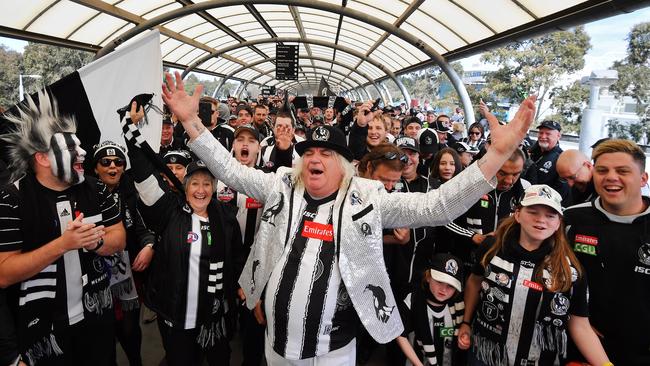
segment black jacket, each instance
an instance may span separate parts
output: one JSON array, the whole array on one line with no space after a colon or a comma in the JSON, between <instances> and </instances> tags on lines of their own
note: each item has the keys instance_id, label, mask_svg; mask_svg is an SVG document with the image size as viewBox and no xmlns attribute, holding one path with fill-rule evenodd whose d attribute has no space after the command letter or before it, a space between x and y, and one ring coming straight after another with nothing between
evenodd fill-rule
<instances>
[{"instance_id":1,"label":"black jacket","mask_svg":"<svg viewBox=\"0 0 650 366\"><path fill-rule=\"evenodd\" d=\"M157 181L157 187L143 185L138 187L141 198L146 194L145 189L155 190L158 194L164 192L153 204L148 206L142 202L140 206L142 215L147 226L156 233L159 239L155 247L155 253L149 268L149 276L145 293L145 304L173 326L182 328L186 310L190 245L187 245L188 233L192 231L192 210L188 204L181 201L176 193L171 192L142 152L134 145L127 140L133 176L136 183L149 182ZM234 309L237 289L237 280L241 271L243 260L240 255L241 237L239 227L231 210L213 198L208 207L211 237L214 241L209 250L210 262L218 255L223 255L223 294L229 309ZM201 291L196 322L197 327L210 321L213 303L215 295ZM208 277L207 273L199 273L199 282ZM200 285L200 290L206 287Z\"/></svg>"},{"instance_id":2,"label":"black jacket","mask_svg":"<svg viewBox=\"0 0 650 366\"><path fill-rule=\"evenodd\" d=\"M0 289L0 361L0 365L9 365L17 359L18 355L18 347L16 339L14 320L6 298L6 292L4 289Z\"/></svg>"},{"instance_id":3,"label":"black jacket","mask_svg":"<svg viewBox=\"0 0 650 366\"><path fill-rule=\"evenodd\" d=\"M537 170L536 181L530 183L535 184L545 184L556 190L563 197L563 205L566 206L570 202L566 201L569 197L569 188L568 184L562 181L559 176L556 169L556 163L559 156L563 151L558 144L551 151L542 151L538 143L536 143L531 149L531 159L535 164Z\"/></svg>"}]
</instances>

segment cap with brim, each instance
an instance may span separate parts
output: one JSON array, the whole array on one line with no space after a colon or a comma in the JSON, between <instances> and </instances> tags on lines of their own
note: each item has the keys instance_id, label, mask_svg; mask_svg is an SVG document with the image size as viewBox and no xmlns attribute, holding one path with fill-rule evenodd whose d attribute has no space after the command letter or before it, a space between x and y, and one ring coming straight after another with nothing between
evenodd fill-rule
<instances>
[{"instance_id":1,"label":"cap with brim","mask_svg":"<svg viewBox=\"0 0 650 366\"><path fill-rule=\"evenodd\" d=\"M430 128L426 128L419 131L419 144L420 152L424 154L432 153L438 151L438 146L439 140L436 132Z\"/></svg>"},{"instance_id":2,"label":"cap with brim","mask_svg":"<svg viewBox=\"0 0 650 366\"><path fill-rule=\"evenodd\" d=\"M114 156L122 159L126 160L125 152L126 150L124 147L118 144L111 141L105 141L99 145L95 145L95 151L93 155L93 160L94 158L95 163L101 159L101 158Z\"/></svg>"},{"instance_id":3,"label":"cap with brim","mask_svg":"<svg viewBox=\"0 0 650 366\"><path fill-rule=\"evenodd\" d=\"M452 130L443 123L440 121L436 121L433 128L438 132L451 132Z\"/></svg>"},{"instance_id":4,"label":"cap with brim","mask_svg":"<svg viewBox=\"0 0 650 366\"><path fill-rule=\"evenodd\" d=\"M238 138L237 137L240 133L245 132L245 131L250 133L254 136L257 141L260 141L260 134L258 130L253 126L249 124L238 126L234 133L234 138Z\"/></svg>"},{"instance_id":5,"label":"cap with brim","mask_svg":"<svg viewBox=\"0 0 650 366\"><path fill-rule=\"evenodd\" d=\"M474 153L476 152L472 152L470 146L463 142L456 142L453 146L453 147L456 152L460 154L465 152Z\"/></svg>"},{"instance_id":6,"label":"cap with brim","mask_svg":"<svg viewBox=\"0 0 650 366\"><path fill-rule=\"evenodd\" d=\"M450 285L460 292L462 288L463 272L462 274L463 263L460 259L450 254L444 253L439 253L432 258L429 271L432 278L439 282L445 283Z\"/></svg>"},{"instance_id":7,"label":"cap with brim","mask_svg":"<svg viewBox=\"0 0 650 366\"><path fill-rule=\"evenodd\" d=\"M545 205L553 209L561 215L562 215L563 211L561 204L562 200L562 196L556 191L547 185L532 185L524 191L523 198L520 203L521 206Z\"/></svg>"},{"instance_id":8,"label":"cap with brim","mask_svg":"<svg viewBox=\"0 0 650 366\"><path fill-rule=\"evenodd\" d=\"M319 147L333 150L345 157L349 161L353 160L353 153L348 149L345 137L343 133L339 128L327 125L321 125L323 126L318 126L310 130L306 135L306 140L296 144L295 148L298 154L302 156L306 149L314 147Z\"/></svg>"},{"instance_id":9,"label":"cap with brim","mask_svg":"<svg viewBox=\"0 0 650 366\"><path fill-rule=\"evenodd\" d=\"M206 172L211 175L210 176L214 177L205 164L201 161L195 161L197 162L192 162L187 166L186 171L186 177L190 176L196 172L201 170Z\"/></svg>"},{"instance_id":10,"label":"cap with brim","mask_svg":"<svg viewBox=\"0 0 650 366\"><path fill-rule=\"evenodd\" d=\"M164 124L168 124L173 125L173 122L170 117L165 117L162 122Z\"/></svg>"},{"instance_id":11,"label":"cap with brim","mask_svg":"<svg viewBox=\"0 0 650 366\"><path fill-rule=\"evenodd\" d=\"M237 116L235 115L230 115L229 120L236 120L237 118Z\"/></svg>"},{"instance_id":12,"label":"cap with brim","mask_svg":"<svg viewBox=\"0 0 650 366\"><path fill-rule=\"evenodd\" d=\"M539 126L537 126L537 129L544 128L552 129L554 130L561 131L561 126L559 122L554 121L550 120L546 120L546 121L541 122Z\"/></svg>"},{"instance_id":13,"label":"cap with brim","mask_svg":"<svg viewBox=\"0 0 650 366\"><path fill-rule=\"evenodd\" d=\"M164 154L163 160L165 164L180 164L186 167L192 160L191 156L189 152L184 150L171 150Z\"/></svg>"},{"instance_id":14,"label":"cap with brim","mask_svg":"<svg viewBox=\"0 0 650 366\"><path fill-rule=\"evenodd\" d=\"M406 149L414 151L418 153L420 152L419 144L417 140L407 136L402 137L398 138L395 141L396 146L402 149Z\"/></svg>"}]
</instances>

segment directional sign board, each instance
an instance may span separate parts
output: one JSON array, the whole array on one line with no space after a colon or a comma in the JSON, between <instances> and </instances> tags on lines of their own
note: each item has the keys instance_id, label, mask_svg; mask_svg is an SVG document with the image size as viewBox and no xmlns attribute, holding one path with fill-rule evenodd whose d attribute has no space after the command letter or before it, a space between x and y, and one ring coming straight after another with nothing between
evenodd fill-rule
<instances>
[{"instance_id":1,"label":"directional sign board","mask_svg":"<svg viewBox=\"0 0 650 366\"><path fill-rule=\"evenodd\" d=\"M292 45L276 44L276 80L297 80L298 76L299 49L299 45Z\"/></svg>"}]
</instances>

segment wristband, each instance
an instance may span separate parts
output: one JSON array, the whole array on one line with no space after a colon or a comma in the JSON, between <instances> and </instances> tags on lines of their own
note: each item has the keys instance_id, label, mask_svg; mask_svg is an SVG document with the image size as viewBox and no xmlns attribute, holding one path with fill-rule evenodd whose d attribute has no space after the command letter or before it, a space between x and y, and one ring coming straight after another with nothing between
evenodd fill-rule
<instances>
[{"instance_id":1,"label":"wristband","mask_svg":"<svg viewBox=\"0 0 650 366\"><path fill-rule=\"evenodd\" d=\"M154 244L153 243L149 243L145 245L145 247L149 247L149 248L153 249Z\"/></svg>"},{"instance_id":2,"label":"wristband","mask_svg":"<svg viewBox=\"0 0 650 366\"><path fill-rule=\"evenodd\" d=\"M615 365L611 362L607 362L602 365L603 366L613 366Z\"/></svg>"},{"instance_id":3,"label":"wristband","mask_svg":"<svg viewBox=\"0 0 650 366\"><path fill-rule=\"evenodd\" d=\"M103 238L100 238L98 242L96 247L92 249L89 249L90 251L95 252L101 248L104 244L104 242Z\"/></svg>"},{"instance_id":4,"label":"wristband","mask_svg":"<svg viewBox=\"0 0 650 366\"><path fill-rule=\"evenodd\" d=\"M469 326L471 329L472 324L471 326L471 323L465 320L464 319L461 323L461 324L465 324ZM608 365L604 365L602 366L606 366Z\"/></svg>"}]
</instances>

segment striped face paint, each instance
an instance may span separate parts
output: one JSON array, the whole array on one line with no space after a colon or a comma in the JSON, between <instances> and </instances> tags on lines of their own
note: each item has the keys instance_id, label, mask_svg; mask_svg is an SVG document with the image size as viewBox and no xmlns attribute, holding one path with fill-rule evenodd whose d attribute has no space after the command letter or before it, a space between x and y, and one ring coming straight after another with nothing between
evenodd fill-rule
<instances>
[{"instance_id":1,"label":"striped face paint","mask_svg":"<svg viewBox=\"0 0 650 366\"><path fill-rule=\"evenodd\" d=\"M51 164L52 173L60 180L69 184L74 185L83 182L84 178L84 174L83 163L86 152L81 148L79 139L72 133L57 133L52 136L50 143L50 149L48 154Z\"/></svg>"}]
</instances>

